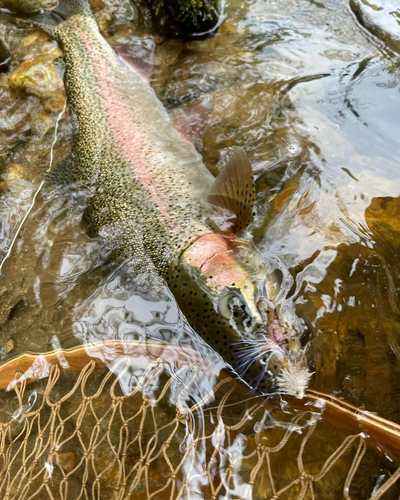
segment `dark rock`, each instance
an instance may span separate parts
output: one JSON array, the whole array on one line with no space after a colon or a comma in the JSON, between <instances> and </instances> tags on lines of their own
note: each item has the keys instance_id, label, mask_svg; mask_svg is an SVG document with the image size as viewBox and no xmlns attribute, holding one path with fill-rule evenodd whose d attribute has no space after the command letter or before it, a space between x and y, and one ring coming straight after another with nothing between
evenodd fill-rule
<instances>
[{"instance_id":1,"label":"dark rock","mask_svg":"<svg viewBox=\"0 0 400 500\"><path fill-rule=\"evenodd\" d=\"M142 0L151 12L151 16L156 30L165 34L172 36L193 36L206 35L217 29L220 16L220 6L218 0L172 0L168 1L162 0Z\"/></svg>"},{"instance_id":2,"label":"dark rock","mask_svg":"<svg viewBox=\"0 0 400 500\"><path fill-rule=\"evenodd\" d=\"M0 42L0 72L8 71L10 62L11 62L11 55L9 49L6 45L1 39Z\"/></svg>"}]
</instances>

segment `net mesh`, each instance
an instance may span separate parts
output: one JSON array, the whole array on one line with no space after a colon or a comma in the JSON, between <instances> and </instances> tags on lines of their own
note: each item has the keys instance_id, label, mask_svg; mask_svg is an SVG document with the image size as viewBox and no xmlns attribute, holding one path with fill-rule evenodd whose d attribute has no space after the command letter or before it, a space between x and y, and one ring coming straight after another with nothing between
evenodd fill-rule
<instances>
[{"instance_id":1,"label":"net mesh","mask_svg":"<svg viewBox=\"0 0 400 500\"><path fill-rule=\"evenodd\" d=\"M287 499L324 498L399 498L397 480L400 476L400 468L367 448L364 438L359 435L346 435L328 425L322 418L311 411L292 411L284 404L249 395L228 377L218 380L208 378L194 367L171 370L162 359L152 361L145 369L137 370L131 358L121 358L111 371L95 369L95 362L91 361L78 373L61 373L59 366L52 366L48 378L27 386L24 382L11 393L2 395L0 414L0 498L9 500L46 499L189 499L252 498Z\"/></svg>"}]
</instances>

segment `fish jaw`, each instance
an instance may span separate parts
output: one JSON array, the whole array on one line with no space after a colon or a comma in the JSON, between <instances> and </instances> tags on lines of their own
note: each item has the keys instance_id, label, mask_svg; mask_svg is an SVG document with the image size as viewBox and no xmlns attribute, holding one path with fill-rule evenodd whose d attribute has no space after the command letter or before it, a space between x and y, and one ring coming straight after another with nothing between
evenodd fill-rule
<instances>
[{"instance_id":1,"label":"fish jaw","mask_svg":"<svg viewBox=\"0 0 400 500\"><path fill-rule=\"evenodd\" d=\"M247 313L252 317L250 327L239 329L231 319L230 324L233 330L230 334L231 342L235 344L234 355L228 360L240 377L256 389L263 392L261 378L272 378L272 386L268 389L269 393L274 388L279 393L302 398L307 390L311 375L306 366L304 354L295 331L287 321L280 322L279 312L265 296L260 297L263 288L258 285L265 279L265 273L269 271L250 242L230 236L211 233L199 236L183 253L180 260L192 280L198 283L199 287L213 304L216 315L222 314L220 305L228 291L241 296Z\"/></svg>"},{"instance_id":2,"label":"fish jaw","mask_svg":"<svg viewBox=\"0 0 400 500\"><path fill-rule=\"evenodd\" d=\"M231 373L235 372L236 376L253 389L265 394L270 394L276 391L276 376L280 371L282 367L280 360L281 356L285 354L275 343L264 339L259 344L253 336L241 334L227 318L223 317L214 305L213 300L205 291L204 284L194 277L187 264L180 260L171 265L166 276L166 281L178 304L186 320L197 334L220 355L227 365L226 369ZM201 344L196 340L197 349L202 350ZM265 356L267 362L263 361Z\"/></svg>"},{"instance_id":3,"label":"fish jaw","mask_svg":"<svg viewBox=\"0 0 400 500\"><path fill-rule=\"evenodd\" d=\"M268 335L277 345L294 347L296 352L300 352L300 347L296 330L292 325L295 318L292 310L291 317L281 304L277 309L264 289L264 283L273 273L263 258L253 246L251 242L237 238L233 235L219 234L210 232L202 235L195 239L183 253L180 260L187 268L193 279L198 280L203 289L214 302L216 311L221 304L224 297L236 296L241 299L247 315L251 317L251 321L242 333L253 334L258 332Z\"/></svg>"}]
</instances>

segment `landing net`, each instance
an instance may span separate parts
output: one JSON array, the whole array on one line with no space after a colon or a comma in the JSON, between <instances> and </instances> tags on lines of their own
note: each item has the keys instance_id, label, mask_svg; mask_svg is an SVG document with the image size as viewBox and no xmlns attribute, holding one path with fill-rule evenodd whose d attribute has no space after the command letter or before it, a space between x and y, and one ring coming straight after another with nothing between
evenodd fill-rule
<instances>
[{"instance_id":1,"label":"landing net","mask_svg":"<svg viewBox=\"0 0 400 500\"><path fill-rule=\"evenodd\" d=\"M48 499L89 500L190 499L327 499L398 498L399 466L368 448L361 435L346 435L327 424L321 416L309 411L295 411L282 401L269 402L264 398L248 394L228 377L217 380L200 372L196 366L172 369L163 359L152 360L146 368L138 369L132 357L121 357L111 370L96 369L96 362L92 359L77 373L62 373L58 364L51 367L47 378L28 385L25 380L10 393L2 392L0 402L0 498L7 500Z\"/></svg>"}]
</instances>

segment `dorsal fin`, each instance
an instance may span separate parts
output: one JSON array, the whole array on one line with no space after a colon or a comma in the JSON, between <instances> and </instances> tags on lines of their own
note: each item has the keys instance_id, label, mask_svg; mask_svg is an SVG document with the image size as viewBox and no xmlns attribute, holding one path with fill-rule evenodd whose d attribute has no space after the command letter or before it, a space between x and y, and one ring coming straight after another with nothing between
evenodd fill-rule
<instances>
[{"instance_id":1,"label":"dorsal fin","mask_svg":"<svg viewBox=\"0 0 400 500\"><path fill-rule=\"evenodd\" d=\"M241 148L238 148L230 158L226 165L216 178L211 190L208 200L211 204L228 210L236 216L232 229L236 234L240 234L247 226L251 222L255 199L255 187L253 174L250 162L247 156Z\"/></svg>"}]
</instances>

